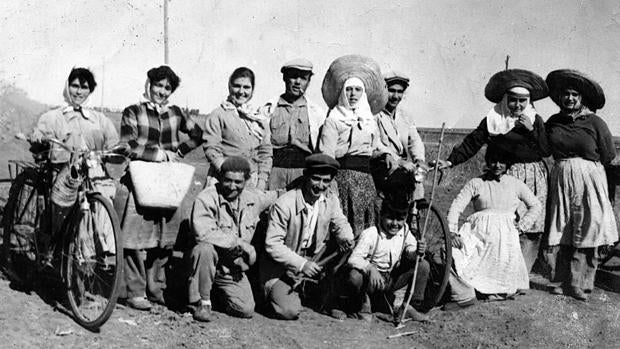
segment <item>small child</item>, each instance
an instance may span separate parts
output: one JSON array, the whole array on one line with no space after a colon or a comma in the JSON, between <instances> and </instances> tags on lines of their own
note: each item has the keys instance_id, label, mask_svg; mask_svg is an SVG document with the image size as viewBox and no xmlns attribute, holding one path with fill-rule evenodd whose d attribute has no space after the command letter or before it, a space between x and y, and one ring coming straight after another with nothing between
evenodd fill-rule
<instances>
[{"instance_id":1,"label":"small child","mask_svg":"<svg viewBox=\"0 0 620 349\"><path fill-rule=\"evenodd\" d=\"M406 202L399 204L393 201L384 200L381 206L379 227L371 227L363 231L348 261L350 269L346 276L345 283L351 303L351 311L355 312L361 320L372 321L372 310L385 313L389 312L396 316L394 306L395 292L407 286L413 276L413 271L418 255L423 255L426 249L426 244L424 240L417 241L409 229L406 223L409 212L409 208ZM408 315L416 321L428 321L428 316L418 313L415 307L423 301L430 266L426 260L421 259L415 283L415 289L412 303L414 307L407 306Z\"/></svg>"}]
</instances>

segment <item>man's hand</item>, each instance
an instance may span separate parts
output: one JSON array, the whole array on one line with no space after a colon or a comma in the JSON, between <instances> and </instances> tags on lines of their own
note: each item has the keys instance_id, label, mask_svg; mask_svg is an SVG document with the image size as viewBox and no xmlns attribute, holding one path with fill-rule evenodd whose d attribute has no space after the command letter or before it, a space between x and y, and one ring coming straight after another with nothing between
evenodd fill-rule
<instances>
[{"instance_id":1,"label":"man's hand","mask_svg":"<svg viewBox=\"0 0 620 349\"><path fill-rule=\"evenodd\" d=\"M312 261L307 261L304 265L301 271L304 275L308 277L313 278L319 274L322 270L322 268L316 263Z\"/></svg>"},{"instance_id":2,"label":"man's hand","mask_svg":"<svg viewBox=\"0 0 620 349\"><path fill-rule=\"evenodd\" d=\"M426 242L424 239L420 239L417 243L417 254L420 255L424 255L426 251Z\"/></svg>"},{"instance_id":3,"label":"man's hand","mask_svg":"<svg viewBox=\"0 0 620 349\"><path fill-rule=\"evenodd\" d=\"M349 251L353 248L354 244L353 240L351 239L345 239L338 241L339 251L341 253L345 253Z\"/></svg>"},{"instance_id":4,"label":"man's hand","mask_svg":"<svg viewBox=\"0 0 620 349\"><path fill-rule=\"evenodd\" d=\"M256 261L257 256L255 248L250 244L244 241L245 242L242 242L240 246L243 251L243 255L248 265L253 265Z\"/></svg>"},{"instance_id":5,"label":"man's hand","mask_svg":"<svg viewBox=\"0 0 620 349\"><path fill-rule=\"evenodd\" d=\"M368 273L369 279L369 286L371 291L375 292L384 290L385 286L383 278L380 273L375 266L371 264L369 267Z\"/></svg>"},{"instance_id":6,"label":"man's hand","mask_svg":"<svg viewBox=\"0 0 620 349\"><path fill-rule=\"evenodd\" d=\"M455 233L451 233L451 241L452 247L459 249L460 249L463 247L463 243L460 235Z\"/></svg>"},{"instance_id":7,"label":"man's hand","mask_svg":"<svg viewBox=\"0 0 620 349\"><path fill-rule=\"evenodd\" d=\"M433 160L429 162L429 166L432 168L436 167L440 170L446 169L451 167L452 165L449 161L445 160L441 160L437 161Z\"/></svg>"},{"instance_id":8,"label":"man's hand","mask_svg":"<svg viewBox=\"0 0 620 349\"><path fill-rule=\"evenodd\" d=\"M406 170L411 173L414 173L416 169L416 165L413 162L402 159L399 162L399 167L400 167Z\"/></svg>"}]
</instances>

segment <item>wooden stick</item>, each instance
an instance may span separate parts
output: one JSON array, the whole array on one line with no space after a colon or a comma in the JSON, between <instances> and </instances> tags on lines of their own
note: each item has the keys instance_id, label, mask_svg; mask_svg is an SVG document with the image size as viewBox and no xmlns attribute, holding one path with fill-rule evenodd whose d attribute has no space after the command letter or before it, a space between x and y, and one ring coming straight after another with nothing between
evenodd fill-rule
<instances>
[{"instance_id":1,"label":"wooden stick","mask_svg":"<svg viewBox=\"0 0 620 349\"><path fill-rule=\"evenodd\" d=\"M386 338L391 339L392 339L401 337L415 334L417 332L413 331L408 331L410 332L405 332L399 333L392 335L391 335Z\"/></svg>"},{"instance_id":2,"label":"wooden stick","mask_svg":"<svg viewBox=\"0 0 620 349\"><path fill-rule=\"evenodd\" d=\"M423 229L420 235L420 240L424 239L424 237L428 224L430 209L432 206L438 171L438 167L440 157L444 134L445 128L445 122L443 122L441 129L439 144L435 165L432 184L431 188L431 192L429 204L429 212L425 217ZM418 267L421 261L421 256L418 255L416 259L416 263L414 267L414 273L407 290L409 291L405 301L401 306L401 314L398 322L395 327L399 328L402 327L407 307L411 301L411 299L415 290L415 283L417 276L418 271Z\"/></svg>"}]
</instances>

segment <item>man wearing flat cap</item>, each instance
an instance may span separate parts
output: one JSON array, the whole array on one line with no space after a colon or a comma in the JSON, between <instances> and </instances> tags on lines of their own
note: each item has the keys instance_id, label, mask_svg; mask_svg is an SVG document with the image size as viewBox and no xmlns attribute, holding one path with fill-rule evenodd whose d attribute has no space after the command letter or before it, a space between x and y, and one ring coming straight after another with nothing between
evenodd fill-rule
<instances>
[{"instance_id":1,"label":"man wearing flat cap","mask_svg":"<svg viewBox=\"0 0 620 349\"><path fill-rule=\"evenodd\" d=\"M273 146L273 166L269 179L269 188L273 190L286 188L292 181L303 174L305 156L315 153L319 131L326 117L326 111L318 105L313 103L306 98L305 94L313 74L313 67L311 62L305 59L295 59L284 64L281 69L285 86L285 92L274 102L267 104L267 110L270 114L271 141Z\"/></svg>"},{"instance_id":2,"label":"man wearing flat cap","mask_svg":"<svg viewBox=\"0 0 620 349\"><path fill-rule=\"evenodd\" d=\"M424 144L414 124L412 117L404 112L398 107L409 84L410 80L406 75L398 72L391 71L384 75L388 90L388 101L382 111L377 114L377 120L379 132L379 138L383 146L383 161L385 162L386 170L391 173L397 168L401 168L412 174L416 171L416 165L423 165L425 161L425 151ZM415 191L413 199L419 199L423 198L423 186L417 185ZM378 190L386 189L378 185Z\"/></svg>"},{"instance_id":3,"label":"man wearing flat cap","mask_svg":"<svg viewBox=\"0 0 620 349\"><path fill-rule=\"evenodd\" d=\"M250 188L245 188L251 170L249 161L243 157L231 156L222 162L219 181L216 186L207 188L196 197L191 213L191 225L195 243L185 255L189 274L188 282L189 302L195 307L194 320L206 322L212 320L211 311L212 306L211 295L213 290L214 305L231 316L246 318L252 317L255 305L253 294L246 272L256 260L256 251L253 240L261 216L275 199L275 192L265 192Z\"/></svg>"},{"instance_id":4,"label":"man wearing flat cap","mask_svg":"<svg viewBox=\"0 0 620 349\"><path fill-rule=\"evenodd\" d=\"M300 184L280 197L271 208L265 242L265 254L261 255L259 266L260 281L264 288L264 294L272 315L278 319L293 320L298 318L302 307L300 295L306 297L299 289L301 278L320 280L329 267L328 260L337 261L335 257L351 248L353 244L353 236L352 229L342 211L338 195L329 190L331 183L339 168L339 163L330 156L323 154L313 154L305 159L305 170Z\"/></svg>"}]
</instances>

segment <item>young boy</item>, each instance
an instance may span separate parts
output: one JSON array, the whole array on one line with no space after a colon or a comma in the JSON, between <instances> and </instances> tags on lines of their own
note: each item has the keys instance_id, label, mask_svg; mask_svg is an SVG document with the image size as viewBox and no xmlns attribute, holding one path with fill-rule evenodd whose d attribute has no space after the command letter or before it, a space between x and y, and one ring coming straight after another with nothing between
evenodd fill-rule
<instances>
[{"instance_id":1,"label":"young boy","mask_svg":"<svg viewBox=\"0 0 620 349\"><path fill-rule=\"evenodd\" d=\"M394 306L395 292L404 287L410 282L418 255L423 255L426 249L426 244L424 240L417 241L406 224L409 208L407 203L397 203L384 200L381 207L379 226L366 229L361 234L357 244L347 262L351 268L347 275L345 282L349 298L352 302L350 311L357 312L359 318L368 321L372 321L372 311L389 312L396 316ZM418 270L412 304L416 305L422 303L429 272L429 263L422 258ZM417 321L424 321L429 320L427 316L416 311L414 307L407 306L408 316Z\"/></svg>"}]
</instances>

